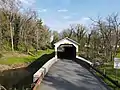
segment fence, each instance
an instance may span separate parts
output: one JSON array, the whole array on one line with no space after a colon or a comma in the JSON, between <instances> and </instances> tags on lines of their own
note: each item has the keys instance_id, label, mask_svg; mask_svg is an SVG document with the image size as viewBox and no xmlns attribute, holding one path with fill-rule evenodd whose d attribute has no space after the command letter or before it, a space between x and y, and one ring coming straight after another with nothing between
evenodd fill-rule
<instances>
[{"instance_id":1,"label":"fence","mask_svg":"<svg viewBox=\"0 0 120 90\"><path fill-rule=\"evenodd\" d=\"M94 70L95 74L97 72L98 73L104 78L108 80L117 87L120 88L120 87L119 83L112 79L108 76L96 68L95 68L93 64L91 64L86 60L80 60L84 58L81 58L77 57L76 61L75 59L76 62L89 70L93 69L92 70L92 73Z\"/></svg>"}]
</instances>

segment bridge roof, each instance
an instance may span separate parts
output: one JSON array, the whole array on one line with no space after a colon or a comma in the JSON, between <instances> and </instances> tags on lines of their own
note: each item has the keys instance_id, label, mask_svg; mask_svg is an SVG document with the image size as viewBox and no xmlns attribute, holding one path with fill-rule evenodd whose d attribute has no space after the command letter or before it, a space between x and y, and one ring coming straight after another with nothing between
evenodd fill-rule
<instances>
[{"instance_id":1,"label":"bridge roof","mask_svg":"<svg viewBox=\"0 0 120 90\"><path fill-rule=\"evenodd\" d=\"M62 41L67 40L77 45L78 45L80 44L75 41L67 37L59 41L54 44L55 45L62 42Z\"/></svg>"}]
</instances>

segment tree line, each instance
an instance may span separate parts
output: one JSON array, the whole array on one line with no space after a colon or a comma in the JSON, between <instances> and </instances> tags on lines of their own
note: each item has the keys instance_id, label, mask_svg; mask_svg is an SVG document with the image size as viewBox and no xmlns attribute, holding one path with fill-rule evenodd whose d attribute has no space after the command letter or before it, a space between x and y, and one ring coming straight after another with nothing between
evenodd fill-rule
<instances>
[{"instance_id":1,"label":"tree line","mask_svg":"<svg viewBox=\"0 0 120 90\"><path fill-rule=\"evenodd\" d=\"M51 47L50 39L51 33L50 28L45 25L43 25L43 23L41 19L39 17L36 11L32 10L28 8L28 9L23 8L20 1L18 0L0 0L0 50L3 51L3 50L10 51L22 51L29 52L30 50L34 50L36 51L40 49L47 49L45 48ZM97 17L99 18L95 20L90 18L92 22L92 24L90 27L90 28L85 26L81 24L70 25L70 27L64 30L60 33L59 33L56 31L55 30L52 34L54 35L52 43L52 47L54 43L63 38L68 37L76 41L80 44L79 47L79 52L78 54L88 58L95 59L100 59L108 61L112 61L113 59L119 51L120 41L120 24L119 15L117 14L111 14L104 18L100 17Z\"/></svg>"},{"instance_id":2,"label":"tree line","mask_svg":"<svg viewBox=\"0 0 120 90\"><path fill-rule=\"evenodd\" d=\"M80 44L79 47L79 52L78 54L87 58L89 58L94 61L106 61L104 62L112 61L115 56L116 56L119 51L120 53L119 45L120 47L120 24L119 15L117 14L111 14L104 18L100 17L99 17L95 20L91 18L89 19L92 21L92 25L89 27L87 27L81 24L70 25L70 27L64 30L60 33L57 33L55 30L54 34L53 32L54 38L53 42L55 43L56 42L60 39L67 37L68 37L76 41Z\"/></svg>"},{"instance_id":3,"label":"tree line","mask_svg":"<svg viewBox=\"0 0 120 90\"><path fill-rule=\"evenodd\" d=\"M29 52L29 50L36 50L36 51L40 49L44 49L48 47L49 46L50 36L50 32L49 28L45 25L43 25L43 23L41 19L38 16L37 12L32 10L28 8L27 9L23 8L21 2L18 0L0 0L0 50L2 51L4 50L9 51L13 51L17 50L18 51L22 51Z\"/></svg>"}]
</instances>

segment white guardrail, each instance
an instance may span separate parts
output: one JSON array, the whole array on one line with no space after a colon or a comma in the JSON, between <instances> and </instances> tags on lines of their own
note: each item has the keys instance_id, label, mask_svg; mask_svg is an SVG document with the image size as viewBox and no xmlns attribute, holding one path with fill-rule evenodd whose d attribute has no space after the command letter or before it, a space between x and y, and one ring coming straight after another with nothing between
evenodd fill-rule
<instances>
[{"instance_id":1,"label":"white guardrail","mask_svg":"<svg viewBox=\"0 0 120 90\"><path fill-rule=\"evenodd\" d=\"M39 76L45 76L51 66L56 62L57 62L57 58L55 57L51 59L40 68L33 76L33 82L35 82L41 77ZM42 74L43 74L44 75L42 75Z\"/></svg>"},{"instance_id":2,"label":"white guardrail","mask_svg":"<svg viewBox=\"0 0 120 90\"><path fill-rule=\"evenodd\" d=\"M55 57L51 59L46 63L33 75L33 83L35 83L35 86L33 87L33 90L39 90L39 87L42 80L47 73L50 68L54 63L58 61L58 59ZM37 81L37 82L36 81ZM36 82L36 83L35 82Z\"/></svg>"},{"instance_id":3,"label":"white guardrail","mask_svg":"<svg viewBox=\"0 0 120 90\"><path fill-rule=\"evenodd\" d=\"M77 56L75 57L77 58L88 63L88 64L93 65L93 63L81 57Z\"/></svg>"},{"instance_id":4,"label":"white guardrail","mask_svg":"<svg viewBox=\"0 0 120 90\"><path fill-rule=\"evenodd\" d=\"M33 76L33 83L35 83L35 85L34 87L33 90L39 90L37 89L40 84L43 78L43 79L47 72L47 73L51 66L56 62L59 60L55 57L51 59L41 67ZM84 61L90 64L90 65L93 65L93 63L83 58L78 56L75 57L79 59ZM37 82L36 81L37 81ZM35 82L36 82L36 83Z\"/></svg>"}]
</instances>

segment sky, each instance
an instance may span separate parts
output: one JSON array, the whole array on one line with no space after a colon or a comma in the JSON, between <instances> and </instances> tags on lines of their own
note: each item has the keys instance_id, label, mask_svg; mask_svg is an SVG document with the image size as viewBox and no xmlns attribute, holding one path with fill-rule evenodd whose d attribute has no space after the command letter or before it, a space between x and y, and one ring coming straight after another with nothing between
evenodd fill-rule
<instances>
[{"instance_id":1,"label":"sky","mask_svg":"<svg viewBox=\"0 0 120 90\"><path fill-rule=\"evenodd\" d=\"M68 27L69 27L70 24L82 24L88 26L93 22L89 18L96 19L98 16L105 17L113 13L120 13L120 0L20 0L23 2L24 6L26 6L30 7L35 10L38 11L39 18L41 18L45 24L51 28L51 30L57 30L59 32Z\"/></svg>"}]
</instances>

